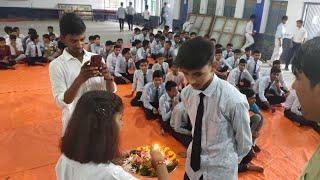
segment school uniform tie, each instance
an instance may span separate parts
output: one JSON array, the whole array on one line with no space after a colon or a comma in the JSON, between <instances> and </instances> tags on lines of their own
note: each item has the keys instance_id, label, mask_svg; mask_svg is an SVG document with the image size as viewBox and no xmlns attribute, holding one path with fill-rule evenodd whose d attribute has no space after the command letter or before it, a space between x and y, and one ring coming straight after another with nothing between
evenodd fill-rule
<instances>
[{"instance_id":1,"label":"school uniform tie","mask_svg":"<svg viewBox=\"0 0 320 180\"><path fill-rule=\"evenodd\" d=\"M36 42L35 45L35 50L36 56L34 57L38 57L38 48Z\"/></svg>"},{"instance_id":2,"label":"school uniform tie","mask_svg":"<svg viewBox=\"0 0 320 180\"><path fill-rule=\"evenodd\" d=\"M254 71L254 75L256 75L257 62L259 61L255 61Z\"/></svg>"},{"instance_id":3,"label":"school uniform tie","mask_svg":"<svg viewBox=\"0 0 320 180\"><path fill-rule=\"evenodd\" d=\"M232 68L234 69L235 68L236 60L234 60Z\"/></svg>"},{"instance_id":4,"label":"school uniform tie","mask_svg":"<svg viewBox=\"0 0 320 180\"><path fill-rule=\"evenodd\" d=\"M198 171L200 168L201 161L201 157L200 157L202 149L201 150L201 145L202 127L202 120L204 111L204 107L203 98L206 96L202 93L199 94L200 99L197 111L195 124L193 137L192 146L191 158L190 165L194 172Z\"/></svg>"},{"instance_id":5,"label":"school uniform tie","mask_svg":"<svg viewBox=\"0 0 320 180\"><path fill-rule=\"evenodd\" d=\"M164 69L162 64L161 66L161 70L164 76L166 74Z\"/></svg>"},{"instance_id":6,"label":"school uniform tie","mask_svg":"<svg viewBox=\"0 0 320 180\"><path fill-rule=\"evenodd\" d=\"M148 84L147 83L147 75L145 74L143 74L144 78L144 85Z\"/></svg>"},{"instance_id":7,"label":"school uniform tie","mask_svg":"<svg viewBox=\"0 0 320 180\"><path fill-rule=\"evenodd\" d=\"M241 78L241 74L242 76L243 71L240 71L239 77L238 80L238 84L240 87Z\"/></svg>"},{"instance_id":8,"label":"school uniform tie","mask_svg":"<svg viewBox=\"0 0 320 180\"><path fill-rule=\"evenodd\" d=\"M154 98L154 103L158 105L159 103L159 87L157 87L156 90Z\"/></svg>"}]
</instances>

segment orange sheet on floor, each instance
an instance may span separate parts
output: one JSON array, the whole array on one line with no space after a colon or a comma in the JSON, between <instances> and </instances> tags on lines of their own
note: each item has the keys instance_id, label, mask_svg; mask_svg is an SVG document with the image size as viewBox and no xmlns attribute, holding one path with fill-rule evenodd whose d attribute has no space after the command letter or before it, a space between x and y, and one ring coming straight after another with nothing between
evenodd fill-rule
<instances>
[{"instance_id":1,"label":"orange sheet on floor","mask_svg":"<svg viewBox=\"0 0 320 180\"><path fill-rule=\"evenodd\" d=\"M51 91L48 73L48 66L44 67L28 67L24 65L18 65L15 71L10 70L0 71L0 165L0 179L21 180L46 180L55 179L55 164L60 154L58 148L61 129L60 110L55 106ZM296 179L307 161L312 155L320 141L320 136L313 130L307 127L298 127L284 117L281 107L274 113L263 113L265 117L265 123L262 129L260 137L257 142L263 151L253 160L255 164L263 166L265 170L264 174L252 173L241 173L238 179ZM131 91L131 85L118 86L118 93L122 98L125 104L125 111L123 127L121 134L121 149L126 150L136 146L157 143L168 146L178 153L185 151L184 147L178 143L175 139L167 135L161 137L159 125L156 121L149 121L145 120L143 112L138 108L130 107L129 102L130 99L123 97ZM179 167L171 174L171 179L176 180L182 179L184 172L184 163L185 159L180 159Z\"/></svg>"}]
</instances>

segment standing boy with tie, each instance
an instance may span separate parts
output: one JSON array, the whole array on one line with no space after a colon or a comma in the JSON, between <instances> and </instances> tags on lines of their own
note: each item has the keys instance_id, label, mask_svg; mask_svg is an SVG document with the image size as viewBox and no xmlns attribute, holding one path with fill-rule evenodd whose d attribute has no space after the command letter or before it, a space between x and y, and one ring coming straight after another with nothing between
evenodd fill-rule
<instances>
[{"instance_id":1,"label":"standing boy with tie","mask_svg":"<svg viewBox=\"0 0 320 180\"><path fill-rule=\"evenodd\" d=\"M141 99L143 102L144 110L147 120L156 119L159 117L159 111L158 113L159 104L159 100L161 96L165 93L165 86L163 82L163 75L161 71L160 70L156 70L158 71L153 72L153 82L148 83L144 88L143 91L141 98Z\"/></svg>"},{"instance_id":2,"label":"standing boy with tie","mask_svg":"<svg viewBox=\"0 0 320 180\"><path fill-rule=\"evenodd\" d=\"M250 151L252 144L252 137L249 122L250 122L248 110L249 106L245 96L240 93L237 89L227 82L220 79L214 73L213 58L214 60L214 49L213 44L199 37L184 43L180 48L176 58L176 62L190 84L181 92L185 95L183 100L192 125L193 140L188 149L187 154L185 179L199 180L200 179L208 180L217 179L237 179L238 164L242 159Z\"/></svg>"}]
</instances>

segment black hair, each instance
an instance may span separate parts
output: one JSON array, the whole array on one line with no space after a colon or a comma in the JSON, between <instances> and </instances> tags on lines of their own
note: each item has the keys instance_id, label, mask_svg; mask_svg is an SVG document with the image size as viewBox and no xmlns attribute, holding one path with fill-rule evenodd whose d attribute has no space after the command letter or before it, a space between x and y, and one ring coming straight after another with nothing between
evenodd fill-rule
<instances>
[{"instance_id":1,"label":"black hair","mask_svg":"<svg viewBox=\"0 0 320 180\"><path fill-rule=\"evenodd\" d=\"M88 37L89 41L91 41L95 40L95 36L92 35Z\"/></svg>"},{"instance_id":2,"label":"black hair","mask_svg":"<svg viewBox=\"0 0 320 180\"><path fill-rule=\"evenodd\" d=\"M94 39L95 41L98 37L100 40L100 36L98 35L94 35Z\"/></svg>"},{"instance_id":3,"label":"black hair","mask_svg":"<svg viewBox=\"0 0 320 180\"><path fill-rule=\"evenodd\" d=\"M144 27L143 26L142 31L148 31L150 29L146 27Z\"/></svg>"},{"instance_id":4,"label":"black hair","mask_svg":"<svg viewBox=\"0 0 320 180\"><path fill-rule=\"evenodd\" d=\"M174 34L174 38L179 37L180 39L180 34L176 34L175 36Z\"/></svg>"},{"instance_id":5,"label":"black hair","mask_svg":"<svg viewBox=\"0 0 320 180\"><path fill-rule=\"evenodd\" d=\"M252 14L250 17L250 19L256 19L256 15Z\"/></svg>"},{"instance_id":6,"label":"black hair","mask_svg":"<svg viewBox=\"0 0 320 180\"><path fill-rule=\"evenodd\" d=\"M169 31L168 34L173 34L173 32L171 31Z\"/></svg>"},{"instance_id":7,"label":"black hair","mask_svg":"<svg viewBox=\"0 0 320 180\"><path fill-rule=\"evenodd\" d=\"M292 69L293 73L298 77L299 73L304 73L310 82L311 86L313 87L318 84L320 83L320 63L319 59L320 55L320 37L316 37L310 40L309 40L305 43L297 50L292 59Z\"/></svg>"},{"instance_id":8,"label":"black hair","mask_svg":"<svg viewBox=\"0 0 320 180\"><path fill-rule=\"evenodd\" d=\"M115 44L111 41L109 40L105 42L105 46L108 46L113 45Z\"/></svg>"},{"instance_id":9,"label":"black hair","mask_svg":"<svg viewBox=\"0 0 320 180\"><path fill-rule=\"evenodd\" d=\"M210 38L210 41L215 41L216 43L216 39L214 38Z\"/></svg>"},{"instance_id":10,"label":"black hair","mask_svg":"<svg viewBox=\"0 0 320 180\"><path fill-rule=\"evenodd\" d=\"M246 47L245 50L245 52L251 51L251 48L250 47Z\"/></svg>"},{"instance_id":11,"label":"black hair","mask_svg":"<svg viewBox=\"0 0 320 180\"><path fill-rule=\"evenodd\" d=\"M114 93L106 91L90 91L81 96L81 97L77 103L75 109L67 126L65 133L61 139L60 150L68 158L81 163L87 163L92 162L96 164L105 163L109 163L119 155L119 129L117 121L115 119L115 114L123 112L123 103L120 97Z\"/></svg>"},{"instance_id":12,"label":"black hair","mask_svg":"<svg viewBox=\"0 0 320 180\"><path fill-rule=\"evenodd\" d=\"M191 31L190 36L193 35L195 35L196 37L197 33L196 32L192 32Z\"/></svg>"},{"instance_id":13,"label":"black hair","mask_svg":"<svg viewBox=\"0 0 320 180\"><path fill-rule=\"evenodd\" d=\"M153 79L157 78L161 78L159 77L163 78L163 74L161 70L157 70L153 72Z\"/></svg>"},{"instance_id":14,"label":"black hair","mask_svg":"<svg viewBox=\"0 0 320 180\"><path fill-rule=\"evenodd\" d=\"M221 48L215 50L215 54L222 54L222 52L223 52Z\"/></svg>"},{"instance_id":15,"label":"black hair","mask_svg":"<svg viewBox=\"0 0 320 180\"><path fill-rule=\"evenodd\" d=\"M115 44L114 49L116 49L120 48L121 50L121 46L120 45L116 45Z\"/></svg>"},{"instance_id":16,"label":"black hair","mask_svg":"<svg viewBox=\"0 0 320 180\"><path fill-rule=\"evenodd\" d=\"M303 20L297 20L296 22L303 24Z\"/></svg>"},{"instance_id":17,"label":"black hair","mask_svg":"<svg viewBox=\"0 0 320 180\"><path fill-rule=\"evenodd\" d=\"M1 37L0 36L0 41L5 41L5 38Z\"/></svg>"},{"instance_id":18,"label":"black hair","mask_svg":"<svg viewBox=\"0 0 320 180\"><path fill-rule=\"evenodd\" d=\"M10 40L16 40L17 38L17 36L13 34L12 33L9 37Z\"/></svg>"},{"instance_id":19,"label":"black hair","mask_svg":"<svg viewBox=\"0 0 320 180\"><path fill-rule=\"evenodd\" d=\"M165 29L169 30L171 28L167 25L165 25L164 28Z\"/></svg>"},{"instance_id":20,"label":"black hair","mask_svg":"<svg viewBox=\"0 0 320 180\"><path fill-rule=\"evenodd\" d=\"M285 21L283 20L287 21L288 19L288 15L287 17L286 15L282 17L282 21Z\"/></svg>"},{"instance_id":21,"label":"black hair","mask_svg":"<svg viewBox=\"0 0 320 180\"><path fill-rule=\"evenodd\" d=\"M240 49L236 49L235 48L234 53L238 53L236 54L241 53L241 50Z\"/></svg>"},{"instance_id":22,"label":"black hair","mask_svg":"<svg viewBox=\"0 0 320 180\"><path fill-rule=\"evenodd\" d=\"M54 33L50 32L49 35L50 36L56 36Z\"/></svg>"},{"instance_id":23,"label":"black hair","mask_svg":"<svg viewBox=\"0 0 320 180\"><path fill-rule=\"evenodd\" d=\"M60 34L64 36L68 35L66 34L78 35L83 34L86 30L86 26L83 21L79 16L74 13L65 13L62 17L59 22L60 30Z\"/></svg>"},{"instance_id":24,"label":"black hair","mask_svg":"<svg viewBox=\"0 0 320 180\"><path fill-rule=\"evenodd\" d=\"M260 54L262 53L258 50L254 50L253 53L254 54Z\"/></svg>"},{"instance_id":25,"label":"black hair","mask_svg":"<svg viewBox=\"0 0 320 180\"><path fill-rule=\"evenodd\" d=\"M205 38L210 38L209 34L205 34L204 37Z\"/></svg>"},{"instance_id":26,"label":"black hair","mask_svg":"<svg viewBox=\"0 0 320 180\"><path fill-rule=\"evenodd\" d=\"M120 5L123 6L123 2L121 2Z\"/></svg>"},{"instance_id":27,"label":"black hair","mask_svg":"<svg viewBox=\"0 0 320 180\"><path fill-rule=\"evenodd\" d=\"M280 64L281 64L280 60L274 60L273 63L273 65Z\"/></svg>"},{"instance_id":28,"label":"black hair","mask_svg":"<svg viewBox=\"0 0 320 180\"><path fill-rule=\"evenodd\" d=\"M255 91L251 88L242 88L241 87L240 92L246 96L248 98L254 97L255 95Z\"/></svg>"},{"instance_id":29,"label":"black hair","mask_svg":"<svg viewBox=\"0 0 320 180\"><path fill-rule=\"evenodd\" d=\"M4 30L7 34L10 34L12 31L13 30L12 27L8 26L6 26L5 25Z\"/></svg>"},{"instance_id":30,"label":"black hair","mask_svg":"<svg viewBox=\"0 0 320 180\"><path fill-rule=\"evenodd\" d=\"M29 35L33 34L37 34L37 32L34 28L30 28L28 29L28 33Z\"/></svg>"},{"instance_id":31,"label":"black hair","mask_svg":"<svg viewBox=\"0 0 320 180\"><path fill-rule=\"evenodd\" d=\"M123 43L123 39L122 38L118 38L117 41L117 42L122 41Z\"/></svg>"},{"instance_id":32,"label":"black hair","mask_svg":"<svg viewBox=\"0 0 320 180\"><path fill-rule=\"evenodd\" d=\"M230 46L228 47L233 47L233 44L232 43L228 43L227 46L227 47Z\"/></svg>"},{"instance_id":33,"label":"black hair","mask_svg":"<svg viewBox=\"0 0 320 180\"><path fill-rule=\"evenodd\" d=\"M34 41L40 36L38 34L32 34L30 37L31 42L32 41Z\"/></svg>"},{"instance_id":34,"label":"black hair","mask_svg":"<svg viewBox=\"0 0 320 180\"><path fill-rule=\"evenodd\" d=\"M19 27L14 27L13 30L17 32L17 30L20 30Z\"/></svg>"},{"instance_id":35,"label":"black hair","mask_svg":"<svg viewBox=\"0 0 320 180\"><path fill-rule=\"evenodd\" d=\"M222 49L223 46L222 45L218 43L218 44L215 45L215 49Z\"/></svg>"},{"instance_id":36,"label":"black hair","mask_svg":"<svg viewBox=\"0 0 320 180\"><path fill-rule=\"evenodd\" d=\"M48 34L43 34L43 36L41 37L48 39L50 39L50 35Z\"/></svg>"},{"instance_id":37,"label":"black hair","mask_svg":"<svg viewBox=\"0 0 320 180\"><path fill-rule=\"evenodd\" d=\"M144 40L142 43L143 47L147 47L145 46L149 45L149 41L148 40Z\"/></svg>"},{"instance_id":38,"label":"black hair","mask_svg":"<svg viewBox=\"0 0 320 180\"><path fill-rule=\"evenodd\" d=\"M157 33L154 37L156 38L154 39L160 39L160 35L158 34Z\"/></svg>"},{"instance_id":39,"label":"black hair","mask_svg":"<svg viewBox=\"0 0 320 180\"><path fill-rule=\"evenodd\" d=\"M142 59L139 61L141 66L142 63L147 63L148 65L148 63L147 59Z\"/></svg>"},{"instance_id":40,"label":"black hair","mask_svg":"<svg viewBox=\"0 0 320 180\"><path fill-rule=\"evenodd\" d=\"M166 44L172 45L172 43L169 39L167 42L166 40Z\"/></svg>"},{"instance_id":41,"label":"black hair","mask_svg":"<svg viewBox=\"0 0 320 180\"><path fill-rule=\"evenodd\" d=\"M161 35L160 38L160 40L164 41L166 39L165 36Z\"/></svg>"},{"instance_id":42,"label":"black hair","mask_svg":"<svg viewBox=\"0 0 320 180\"><path fill-rule=\"evenodd\" d=\"M58 47L57 45L58 49L63 50L67 47L65 45L62 41L58 41Z\"/></svg>"},{"instance_id":43,"label":"black hair","mask_svg":"<svg viewBox=\"0 0 320 180\"><path fill-rule=\"evenodd\" d=\"M154 37L155 35L153 33L149 33L149 37L152 36Z\"/></svg>"},{"instance_id":44,"label":"black hair","mask_svg":"<svg viewBox=\"0 0 320 180\"><path fill-rule=\"evenodd\" d=\"M242 63L246 64L247 63L245 59L240 59L239 63L241 64Z\"/></svg>"},{"instance_id":45,"label":"black hair","mask_svg":"<svg viewBox=\"0 0 320 180\"><path fill-rule=\"evenodd\" d=\"M53 26L48 26L47 29L53 29Z\"/></svg>"},{"instance_id":46,"label":"black hair","mask_svg":"<svg viewBox=\"0 0 320 180\"><path fill-rule=\"evenodd\" d=\"M215 51L212 43L209 41L201 37L197 37L193 39L183 43L179 50L177 57L176 55L176 60L175 60L179 67L185 68L188 69L200 69L205 66L205 65L210 64L213 62L214 54ZM198 52L196 53L193 52Z\"/></svg>"},{"instance_id":47,"label":"black hair","mask_svg":"<svg viewBox=\"0 0 320 180\"><path fill-rule=\"evenodd\" d=\"M141 43L141 40L137 40L139 39L135 40L135 43L136 45Z\"/></svg>"},{"instance_id":48,"label":"black hair","mask_svg":"<svg viewBox=\"0 0 320 180\"><path fill-rule=\"evenodd\" d=\"M161 31L157 31L157 35L158 34L162 35L164 33Z\"/></svg>"},{"instance_id":49,"label":"black hair","mask_svg":"<svg viewBox=\"0 0 320 180\"><path fill-rule=\"evenodd\" d=\"M165 83L165 87L166 91L170 91L172 88L177 87L177 86L176 82L172 81L168 81Z\"/></svg>"},{"instance_id":50,"label":"black hair","mask_svg":"<svg viewBox=\"0 0 320 180\"><path fill-rule=\"evenodd\" d=\"M131 43L131 46L133 47L137 46L136 45L135 41Z\"/></svg>"},{"instance_id":51,"label":"black hair","mask_svg":"<svg viewBox=\"0 0 320 180\"><path fill-rule=\"evenodd\" d=\"M135 33L136 31L140 31L140 28L136 28L138 27L134 28Z\"/></svg>"},{"instance_id":52,"label":"black hair","mask_svg":"<svg viewBox=\"0 0 320 180\"><path fill-rule=\"evenodd\" d=\"M130 53L130 48L124 48L122 51L122 55L124 55L128 53L129 51Z\"/></svg>"},{"instance_id":53,"label":"black hair","mask_svg":"<svg viewBox=\"0 0 320 180\"><path fill-rule=\"evenodd\" d=\"M279 68L273 67L272 66L270 73L270 74L277 73L281 73L281 70Z\"/></svg>"}]
</instances>

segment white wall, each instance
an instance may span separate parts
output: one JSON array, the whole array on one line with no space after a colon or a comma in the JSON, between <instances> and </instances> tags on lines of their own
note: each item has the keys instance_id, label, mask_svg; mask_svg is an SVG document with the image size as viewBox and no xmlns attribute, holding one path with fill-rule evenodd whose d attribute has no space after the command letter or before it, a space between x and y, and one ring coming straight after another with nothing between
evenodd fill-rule
<instances>
[{"instance_id":1,"label":"white wall","mask_svg":"<svg viewBox=\"0 0 320 180\"><path fill-rule=\"evenodd\" d=\"M200 4L200 8L199 13L202 14L206 14L207 12L208 4L208 0L201 0Z\"/></svg>"},{"instance_id":2,"label":"white wall","mask_svg":"<svg viewBox=\"0 0 320 180\"><path fill-rule=\"evenodd\" d=\"M241 18L243 17L245 2L245 0L237 0L236 5L234 17L237 18Z\"/></svg>"},{"instance_id":3,"label":"white wall","mask_svg":"<svg viewBox=\"0 0 320 180\"><path fill-rule=\"evenodd\" d=\"M216 10L215 14L218 16L223 16L224 10L225 0L217 0L216 5Z\"/></svg>"},{"instance_id":4,"label":"white wall","mask_svg":"<svg viewBox=\"0 0 320 180\"><path fill-rule=\"evenodd\" d=\"M20 1L14 0L1 0L0 3L0 7L20 7L39 8L57 8L57 4L59 3L66 4L88 4L92 5L92 8L95 9L104 9L104 0L18 0Z\"/></svg>"}]
</instances>

